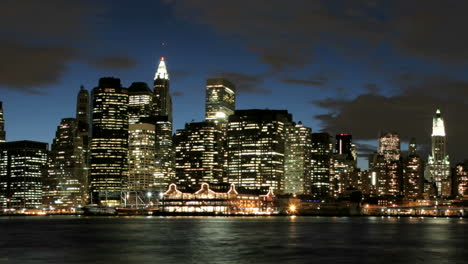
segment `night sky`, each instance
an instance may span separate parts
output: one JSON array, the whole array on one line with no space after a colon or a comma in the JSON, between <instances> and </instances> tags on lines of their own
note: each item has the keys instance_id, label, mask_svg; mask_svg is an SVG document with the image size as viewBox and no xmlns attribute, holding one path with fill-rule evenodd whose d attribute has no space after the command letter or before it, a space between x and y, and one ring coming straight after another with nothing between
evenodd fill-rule
<instances>
[{"instance_id":1,"label":"night sky","mask_svg":"<svg viewBox=\"0 0 468 264\"><path fill-rule=\"evenodd\" d=\"M24 139L51 142L60 119L74 116L76 96L81 84L90 90L96 86L100 77L111 76L120 78L125 88L136 80L151 83L160 57L165 56L170 75L174 106L175 129L183 128L185 122L204 120L204 85L207 77L225 76L238 86L237 108L288 109L296 121L301 121L315 131L352 133L361 155L375 150L378 132L395 131L406 141L414 136L421 145L421 153L425 158L429 149L432 117L439 106L446 121L449 152L453 163L468 158L468 130L466 114L468 110L468 32L468 1L448 0L399 0L389 1L367 0L289 0L205 0L144 1L108 0L93 1L29 0L1 0L0 5L0 100L4 102L7 136L8 141Z\"/></svg>"}]
</instances>

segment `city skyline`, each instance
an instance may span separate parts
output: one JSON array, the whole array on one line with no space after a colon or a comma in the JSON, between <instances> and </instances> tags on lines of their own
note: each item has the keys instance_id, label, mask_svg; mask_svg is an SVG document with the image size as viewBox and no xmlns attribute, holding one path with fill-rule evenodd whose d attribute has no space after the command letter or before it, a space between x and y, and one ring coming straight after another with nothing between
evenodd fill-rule
<instances>
[{"instance_id":1,"label":"city skyline","mask_svg":"<svg viewBox=\"0 0 468 264\"><path fill-rule=\"evenodd\" d=\"M381 1L364 4L336 1L337 6L319 1L298 1L296 5L285 6L279 1L269 1L270 8L263 13L260 8L243 9L244 1L224 1L225 8L214 2L198 3L190 1L144 1L139 5L118 1L102 1L98 6L90 1L68 3L75 12L65 17L59 13L54 14L53 2L46 1L40 6L18 6L13 2L5 3L4 10L10 10L10 15L30 13L26 18L45 22L32 27L25 27L24 21L9 20L0 27L1 32L15 33L15 37L0 47L8 70L0 75L0 86L4 107L8 140L31 139L50 143L60 119L73 115L72 96L82 84L90 91L101 76L119 77L126 88L133 82L143 81L150 83L160 56L165 56L172 71L171 88L174 94L174 130L184 127L185 122L192 120L203 121L204 84L207 77L221 76L230 79L238 88L238 109L264 108L275 109L286 109L315 132L351 133L359 151L376 149L376 136L379 131L398 131L404 146L412 136L417 138L426 157L430 149L430 119L435 108L441 108L447 121L448 142L460 142L448 149L453 161L463 161L466 129L461 125L463 118L458 113L467 107L461 99L466 89L466 46L458 33L463 31L456 19L464 17L456 10L463 10L464 2L456 9L437 6L434 1L426 2L414 1L410 4L383 6ZM412 17L417 18L429 25L436 25L428 36ZM279 25L272 19L278 11L282 9L287 22ZM328 32L344 44L324 38L321 34ZM287 32L284 39L274 34L275 30ZM421 10L432 15L425 18L414 10ZM302 9L310 11L308 16L302 16ZM38 36L38 41L32 42L29 36ZM249 24L255 25L252 30L244 30ZM29 113L29 107L37 109L34 113ZM61 17L63 23L53 23ZM357 44L349 46L347 40ZM27 133L35 126L34 133ZM311 28L306 33L302 28ZM223 14L218 17L209 14ZM37 56L40 51L44 57Z\"/></svg>"}]
</instances>

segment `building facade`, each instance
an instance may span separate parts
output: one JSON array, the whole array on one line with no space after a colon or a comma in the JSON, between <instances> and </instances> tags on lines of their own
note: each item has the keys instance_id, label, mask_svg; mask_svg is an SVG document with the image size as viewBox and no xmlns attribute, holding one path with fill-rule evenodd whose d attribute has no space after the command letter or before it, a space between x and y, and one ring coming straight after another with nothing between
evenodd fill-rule
<instances>
[{"instance_id":1,"label":"building facade","mask_svg":"<svg viewBox=\"0 0 468 264\"><path fill-rule=\"evenodd\" d=\"M225 122L229 119L227 118L234 113L235 109L236 90L234 85L229 81L223 78L209 78L206 82L206 92L205 115L205 120L215 122Z\"/></svg>"},{"instance_id":2,"label":"building facade","mask_svg":"<svg viewBox=\"0 0 468 264\"><path fill-rule=\"evenodd\" d=\"M236 110L234 114L229 117L227 126L226 137L226 164L227 182L235 184L240 187L253 190L267 191L271 188L276 192L284 192L284 175L285 145L288 126L292 125L292 116L285 110L263 110L254 109L250 110Z\"/></svg>"},{"instance_id":3,"label":"building facade","mask_svg":"<svg viewBox=\"0 0 468 264\"><path fill-rule=\"evenodd\" d=\"M0 143L2 143L6 141L5 123L4 117L3 106L3 102L0 101Z\"/></svg>"},{"instance_id":4,"label":"building facade","mask_svg":"<svg viewBox=\"0 0 468 264\"><path fill-rule=\"evenodd\" d=\"M162 57L155 75L154 81L153 102L153 115L155 119L155 135L156 163L155 167L156 171L155 175L159 191L164 191L172 180L173 182L174 174L174 153L172 137L173 137L172 106L172 98L170 92L170 81L164 57Z\"/></svg>"},{"instance_id":5,"label":"building facade","mask_svg":"<svg viewBox=\"0 0 468 264\"><path fill-rule=\"evenodd\" d=\"M175 183L180 186L191 188L198 188L203 183L210 183L217 184L223 182L223 132L214 122L200 122L196 123L187 123L184 129L178 130L174 136L175 154Z\"/></svg>"},{"instance_id":6,"label":"building facade","mask_svg":"<svg viewBox=\"0 0 468 264\"><path fill-rule=\"evenodd\" d=\"M120 79L107 77L99 79L99 86L93 89L92 131L92 136L90 150L90 188L91 202L111 206L119 205L121 200L121 194L123 186L128 174L128 114L127 110L128 104L128 89L121 86Z\"/></svg>"},{"instance_id":7,"label":"building facade","mask_svg":"<svg viewBox=\"0 0 468 264\"><path fill-rule=\"evenodd\" d=\"M285 183L284 192L291 194L302 194L306 193L306 190L310 190L310 186L306 186L306 183L311 176L311 172L310 168L311 162L310 158L311 152L311 135L312 129L303 125L300 121L298 124L289 126L287 132L285 154Z\"/></svg>"},{"instance_id":8,"label":"building facade","mask_svg":"<svg viewBox=\"0 0 468 264\"><path fill-rule=\"evenodd\" d=\"M333 138L327 133L312 133L311 138L311 176L306 183L306 186L310 186L309 194L317 197L322 198L330 196L330 178L333 172Z\"/></svg>"},{"instance_id":9,"label":"building facade","mask_svg":"<svg viewBox=\"0 0 468 264\"><path fill-rule=\"evenodd\" d=\"M47 160L48 144L46 143L31 141L13 141L15 142L0 143L0 207L4 209L12 209L16 210L27 209L42 209L42 181L47 174Z\"/></svg>"},{"instance_id":10,"label":"building facade","mask_svg":"<svg viewBox=\"0 0 468 264\"><path fill-rule=\"evenodd\" d=\"M437 196L450 196L450 163L449 156L447 150L447 141L444 120L439 109L437 109L436 113L433 119L433 126L431 138L432 139L431 152L429 156L427 164L424 175L429 182L433 182L436 186Z\"/></svg>"},{"instance_id":11,"label":"building facade","mask_svg":"<svg viewBox=\"0 0 468 264\"><path fill-rule=\"evenodd\" d=\"M408 156L405 161L403 174L404 182L404 194L406 198L413 199L422 198L424 180L423 175L423 163L420 157L417 153L417 148L416 141L413 137L409 143L408 152Z\"/></svg>"}]
</instances>

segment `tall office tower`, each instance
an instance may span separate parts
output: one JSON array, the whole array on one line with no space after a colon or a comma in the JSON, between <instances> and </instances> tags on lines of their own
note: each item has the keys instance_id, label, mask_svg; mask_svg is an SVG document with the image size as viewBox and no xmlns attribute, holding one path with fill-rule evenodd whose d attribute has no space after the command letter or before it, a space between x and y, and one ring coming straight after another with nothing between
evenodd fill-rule
<instances>
[{"instance_id":1,"label":"tall office tower","mask_svg":"<svg viewBox=\"0 0 468 264\"><path fill-rule=\"evenodd\" d=\"M400 139L399 135L396 133L390 133L390 132L383 135L379 138L379 151L380 155L383 155L385 160L387 164L387 178L386 183L387 189L385 193L388 195L392 195L394 196L402 194L403 190L403 173L401 160Z\"/></svg>"},{"instance_id":2,"label":"tall office tower","mask_svg":"<svg viewBox=\"0 0 468 264\"><path fill-rule=\"evenodd\" d=\"M235 95L236 90L234 85L229 81L223 78L209 78L206 82L206 95L205 114L205 118L207 121L220 122L226 122L229 116L233 114L235 110Z\"/></svg>"},{"instance_id":3,"label":"tall office tower","mask_svg":"<svg viewBox=\"0 0 468 264\"><path fill-rule=\"evenodd\" d=\"M312 133L311 138L311 177L308 181L307 185L311 186L310 194L319 197L327 197L331 194L329 193L330 187L330 177L333 171L333 138L327 133Z\"/></svg>"},{"instance_id":4,"label":"tall office tower","mask_svg":"<svg viewBox=\"0 0 468 264\"><path fill-rule=\"evenodd\" d=\"M148 192L157 190L157 181L155 175L156 156L155 153L155 125L148 121L146 122L141 118L139 123L129 124L129 157L128 180L126 186L131 195L136 195L141 198L143 196Z\"/></svg>"},{"instance_id":5,"label":"tall office tower","mask_svg":"<svg viewBox=\"0 0 468 264\"><path fill-rule=\"evenodd\" d=\"M450 165L449 156L447 152L447 144L444 120L439 109L437 109L435 117L433 118L432 141L432 152L428 159L428 161L425 172L425 178L429 181L435 183L438 196L450 196Z\"/></svg>"},{"instance_id":6,"label":"tall office tower","mask_svg":"<svg viewBox=\"0 0 468 264\"><path fill-rule=\"evenodd\" d=\"M464 163L460 163L456 165L454 172L456 180L456 185L455 194L460 197L467 197L468 195L468 165L466 161Z\"/></svg>"},{"instance_id":7,"label":"tall office tower","mask_svg":"<svg viewBox=\"0 0 468 264\"><path fill-rule=\"evenodd\" d=\"M76 118L66 118L61 120L60 124L57 128L56 135L53 141L49 157L49 172L43 181L43 205L46 207L54 207L58 209L73 210L86 204L87 181L85 172L86 168L84 153L81 148L83 145L82 139L79 135L78 122Z\"/></svg>"},{"instance_id":8,"label":"tall office tower","mask_svg":"<svg viewBox=\"0 0 468 264\"><path fill-rule=\"evenodd\" d=\"M146 119L153 115L153 102L152 104L153 96L151 90L145 82L133 82L128 89L129 101L128 112L129 120L129 124L135 124L141 121L139 119Z\"/></svg>"},{"instance_id":9,"label":"tall office tower","mask_svg":"<svg viewBox=\"0 0 468 264\"><path fill-rule=\"evenodd\" d=\"M47 155L48 143L29 141L15 141L0 144L0 207L19 210L24 208L29 209L37 209L42 208L41 204L42 196L42 179L47 173Z\"/></svg>"},{"instance_id":10,"label":"tall office tower","mask_svg":"<svg viewBox=\"0 0 468 264\"><path fill-rule=\"evenodd\" d=\"M2 143L6 141L6 134L4 126L5 123L3 111L3 104L0 100L0 143Z\"/></svg>"},{"instance_id":11,"label":"tall office tower","mask_svg":"<svg viewBox=\"0 0 468 264\"><path fill-rule=\"evenodd\" d=\"M186 123L185 129L177 130L174 137L175 153L175 181L178 185L185 186L189 188L198 188L203 183L222 183L223 170L222 147L222 132L213 122L198 122L196 123Z\"/></svg>"},{"instance_id":12,"label":"tall office tower","mask_svg":"<svg viewBox=\"0 0 468 264\"><path fill-rule=\"evenodd\" d=\"M154 115L157 116L167 116L169 121L172 123L172 98L170 94L169 83L170 85L169 79L169 75L166 66L164 57L162 57L159 64L158 68L155 74L154 81L153 107Z\"/></svg>"},{"instance_id":13,"label":"tall office tower","mask_svg":"<svg viewBox=\"0 0 468 264\"><path fill-rule=\"evenodd\" d=\"M129 98L128 114L129 116L129 163L128 180L126 185L128 193L127 192L128 199L127 204L138 203L139 199L143 200L147 193L156 190L157 182L155 174L156 172L156 122L154 118L153 103L153 96L152 92L146 83L142 82L133 82L128 90Z\"/></svg>"},{"instance_id":14,"label":"tall office tower","mask_svg":"<svg viewBox=\"0 0 468 264\"><path fill-rule=\"evenodd\" d=\"M372 193L379 196L388 195L388 164L383 154L377 152L370 155L369 158L369 172L371 180L371 185L372 183L371 189L375 191Z\"/></svg>"},{"instance_id":15,"label":"tall office tower","mask_svg":"<svg viewBox=\"0 0 468 264\"><path fill-rule=\"evenodd\" d=\"M84 175L77 177L85 179L85 197L87 201L89 193L89 181L90 143L90 98L88 90L81 86L77 96L76 118L77 122L77 130L75 134L75 138L74 145L76 155L77 163L80 167L79 172Z\"/></svg>"},{"instance_id":16,"label":"tall office tower","mask_svg":"<svg viewBox=\"0 0 468 264\"><path fill-rule=\"evenodd\" d=\"M352 135L343 133L339 134L336 135L335 153L341 155L348 155L352 156L353 145L352 142Z\"/></svg>"},{"instance_id":17,"label":"tall office tower","mask_svg":"<svg viewBox=\"0 0 468 264\"><path fill-rule=\"evenodd\" d=\"M330 179L330 194L334 197L338 197L339 195L344 193L347 188L358 188L358 179L356 170L357 166L357 152L355 148L354 144L352 144L352 135L343 133L336 135L335 152L333 156L334 168L333 174Z\"/></svg>"},{"instance_id":18,"label":"tall office tower","mask_svg":"<svg viewBox=\"0 0 468 264\"><path fill-rule=\"evenodd\" d=\"M90 191L92 203L98 203L104 205L115 206L120 204L122 187L127 176L128 136L128 115L127 111L128 103L128 90L121 87L120 79L108 77L99 79L99 86L93 89L92 130L92 135L90 153Z\"/></svg>"},{"instance_id":19,"label":"tall office tower","mask_svg":"<svg viewBox=\"0 0 468 264\"><path fill-rule=\"evenodd\" d=\"M404 193L405 197L412 199L421 198L423 190L423 168L422 170L423 165L422 161L420 157L417 153L417 146L416 141L413 137L409 143L408 152L408 156L405 161L403 174L404 184Z\"/></svg>"},{"instance_id":20,"label":"tall office tower","mask_svg":"<svg viewBox=\"0 0 468 264\"><path fill-rule=\"evenodd\" d=\"M253 190L259 190L265 192L271 188L275 191L281 193L284 191L284 160L287 129L292 123L292 115L285 110L264 110L253 109L249 110L236 110L235 113L228 118L226 137L226 156L227 182L235 184L240 187Z\"/></svg>"},{"instance_id":21,"label":"tall office tower","mask_svg":"<svg viewBox=\"0 0 468 264\"><path fill-rule=\"evenodd\" d=\"M162 191L166 189L168 184L173 180L174 156L172 136L173 125L172 122L172 101L169 88L169 77L164 58L162 57L155 75L154 84L153 103L153 107L155 122L156 140L155 138L156 157L155 176L157 181L156 186L159 191Z\"/></svg>"},{"instance_id":22,"label":"tall office tower","mask_svg":"<svg viewBox=\"0 0 468 264\"><path fill-rule=\"evenodd\" d=\"M288 126L288 131L286 139L285 160L285 183L284 192L292 194L302 194L310 192L310 186L306 184L311 175L310 167L311 163L310 157L311 151L311 128L305 126L300 122L297 123L299 124Z\"/></svg>"}]
</instances>

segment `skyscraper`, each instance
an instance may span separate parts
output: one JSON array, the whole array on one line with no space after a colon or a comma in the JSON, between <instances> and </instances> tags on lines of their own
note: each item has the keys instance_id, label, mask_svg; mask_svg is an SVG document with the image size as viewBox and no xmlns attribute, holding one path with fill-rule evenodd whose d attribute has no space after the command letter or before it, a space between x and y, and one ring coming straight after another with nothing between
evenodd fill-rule
<instances>
[{"instance_id":1,"label":"skyscraper","mask_svg":"<svg viewBox=\"0 0 468 264\"><path fill-rule=\"evenodd\" d=\"M90 158L90 98L88 90L87 91L82 85L79 92L77 96L77 106L76 113L75 117L77 121L77 129L75 135L75 139L74 144L78 173L82 173L82 176L76 176L80 179L85 179L85 197L88 198L89 192L89 166Z\"/></svg>"},{"instance_id":2,"label":"skyscraper","mask_svg":"<svg viewBox=\"0 0 468 264\"><path fill-rule=\"evenodd\" d=\"M0 100L0 143L5 142L6 140L6 134L4 125L5 123L3 109L3 104Z\"/></svg>"},{"instance_id":3,"label":"skyscraper","mask_svg":"<svg viewBox=\"0 0 468 264\"><path fill-rule=\"evenodd\" d=\"M121 87L120 79L108 77L99 79L99 86L93 89L93 108L91 149L90 162L91 166L90 171L90 189L92 202L112 206L120 204L122 187L127 175L128 137L128 115L127 111L128 103L128 90Z\"/></svg>"},{"instance_id":4,"label":"skyscraper","mask_svg":"<svg viewBox=\"0 0 468 264\"><path fill-rule=\"evenodd\" d=\"M319 197L328 197L330 194L330 177L333 170L333 162L332 158L333 152L333 138L327 133L312 133L311 138L311 177L306 185L311 186L310 194Z\"/></svg>"},{"instance_id":5,"label":"skyscraper","mask_svg":"<svg viewBox=\"0 0 468 264\"><path fill-rule=\"evenodd\" d=\"M139 120L147 118L154 115L153 106L153 102L152 104L153 96L151 90L145 82L133 82L128 89L129 101L128 111L129 119L129 124L135 124L141 121Z\"/></svg>"},{"instance_id":6,"label":"skyscraper","mask_svg":"<svg viewBox=\"0 0 468 264\"><path fill-rule=\"evenodd\" d=\"M437 196L449 196L451 192L450 189L450 165L449 156L447 152L447 143L444 120L439 109L437 109L436 114L433 119L432 142L431 155L429 155L428 161L425 172L425 178L429 181L435 183L437 191Z\"/></svg>"},{"instance_id":7,"label":"skyscraper","mask_svg":"<svg viewBox=\"0 0 468 264\"><path fill-rule=\"evenodd\" d=\"M172 137L173 124L172 121L172 100L169 88L169 77L164 58L162 57L155 75L154 84L153 103L153 107L155 122L155 132L156 136L155 140L156 156L155 174L156 180L156 187L161 191L165 190L169 182L171 182L173 178L174 157Z\"/></svg>"},{"instance_id":8,"label":"skyscraper","mask_svg":"<svg viewBox=\"0 0 468 264\"><path fill-rule=\"evenodd\" d=\"M207 121L220 122L226 122L229 116L233 114L235 109L236 90L234 85L229 81L223 78L209 78L206 82L206 95L205 114L205 118Z\"/></svg>"},{"instance_id":9,"label":"skyscraper","mask_svg":"<svg viewBox=\"0 0 468 264\"><path fill-rule=\"evenodd\" d=\"M47 207L51 206L60 209L72 210L78 207L86 204L87 181L86 166L84 157L85 153L82 151L83 139L79 134L77 118L64 118L57 128L56 135L53 141L49 157L49 163L48 174L43 181L43 205Z\"/></svg>"},{"instance_id":10,"label":"skyscraper","mask_svg":"<svg viewBox=\"0 0 468 264\"><path fill-rule=\"evenodd\" d=\"M379 139L379 154L383 156L386 163L387 170L385 182L386 182L385 194L394 196L402 194L403 190L403 172L401 159L400 138L398 133L390 133L383 134ZM382 183L384 179L379 179L379 183ZM380 188L383 184L379 184ZM381 177L382 175L378 175Z\"/></svg>"},{"instance_id":11,"label":"skyscraper","mask_svg":"<svg viewBox=\"0 0 468 264\"><path fill-rule=\"evenodd\" d=\"M153 95L147 84L143 82L133 82L129 88L129 105L128 109L129 115L129 174L126 186L128 199L127 204L131 204L136 201L145 199L147 192L155 191L158 183L156 176L156 121L153 116L154 115L153 106Z\"/></svg>"},{"instance_id":12,"label":"skyscraper","mask_svg":"<svg viewBox=\"0 0 468 264\"><path fill-rule=\"evenodd\" d=\"M218 129L218 126L211 122L200 122L196 123L189 123L185 125L185 129L177 130L174 137L175 153L175 182L179 185L191 188L198 188L203 183L222 183L223 170L222 147L223 142L222 139L223 135L221 130Z\"/></svg>"},{"instance_id":13,"label":"skyscraper","mask_svg":"<svg viewBox=\"0 0 468 264\"><path fill-rule=\"evenodd\" d=\"M408 156L405 162L403 174L404 184L404 193L405 197L412 199L420 198L422 196L423 188L423 165L422 161L420 157L417 153L417 148L416 141L413 137L409 143L408 152Z\"/></svg>"},{"instance_id":14,"label":"skyscraper","mask_svg":"<svg viewBox=\"0 0 468 264\"><path fill-rule=\"evenodd\" d=\"M165 62L164 56L160 61L159 65L155 74L154 81L153 106L154 116L168 116L168 121L172 123L172 98L170 92L170 87L169 76Z\"/></svg>"},{"instance_id":15,"label":"skyscraper","mask_svg":"<svg viewBox=\"0 0 468 264\"><path fill-rule=\"evenodd\" d=\"M284 192L284 174L285 144L287 133L287 127L292 124L292 115L285 110L263 110L254 109L250 110L236 110L234 114L229 117L227 127L226 137L227 179L229 183L233 183L240 187L253 190L259 190L265 192L271 188L279 192Z\"/></svg>"},{"instance_id":16,"label":"skyscraper","mask_svg":"<svg viewBox=\"0 0 468 264\"><path fill-rule=\"evenodd\" d=\"M310 161L311 149L311 128L305 126L300 122L297 124L288 126L286 141L285 158L285 193L296 194L300 194L309 193L310 187L306 187L306 183L310 177L310 167L311 159Z\"/></svg>"},{"instance_id":17,"label":"skyscraper","mask_svg":"<svg viewBox=\"0 0 468 264\"><path fill-rule=\"evenodd\" d=\"M42 181L47 173L47 153L48 143L29 141L15 141L0 144L0 207L4 208L19 209L37 209L42 208L41 202L42 200Z\"/></svg>"},{"instance_id":18,"label":"skyscraper","mask_svg":"<svg viewBox=\"0 0 468 264\"><path fill-rule=\"evenodd\" d=\"M335 153L333 155L333 173L330 178L330 193L333 197L337 197L345 192L347 188L358 188L358 177L356 169L357 165L357 153L355 148L352 142L352 135L343 133L336 135L335 149Z\"/></svg>"}]
</instances>

